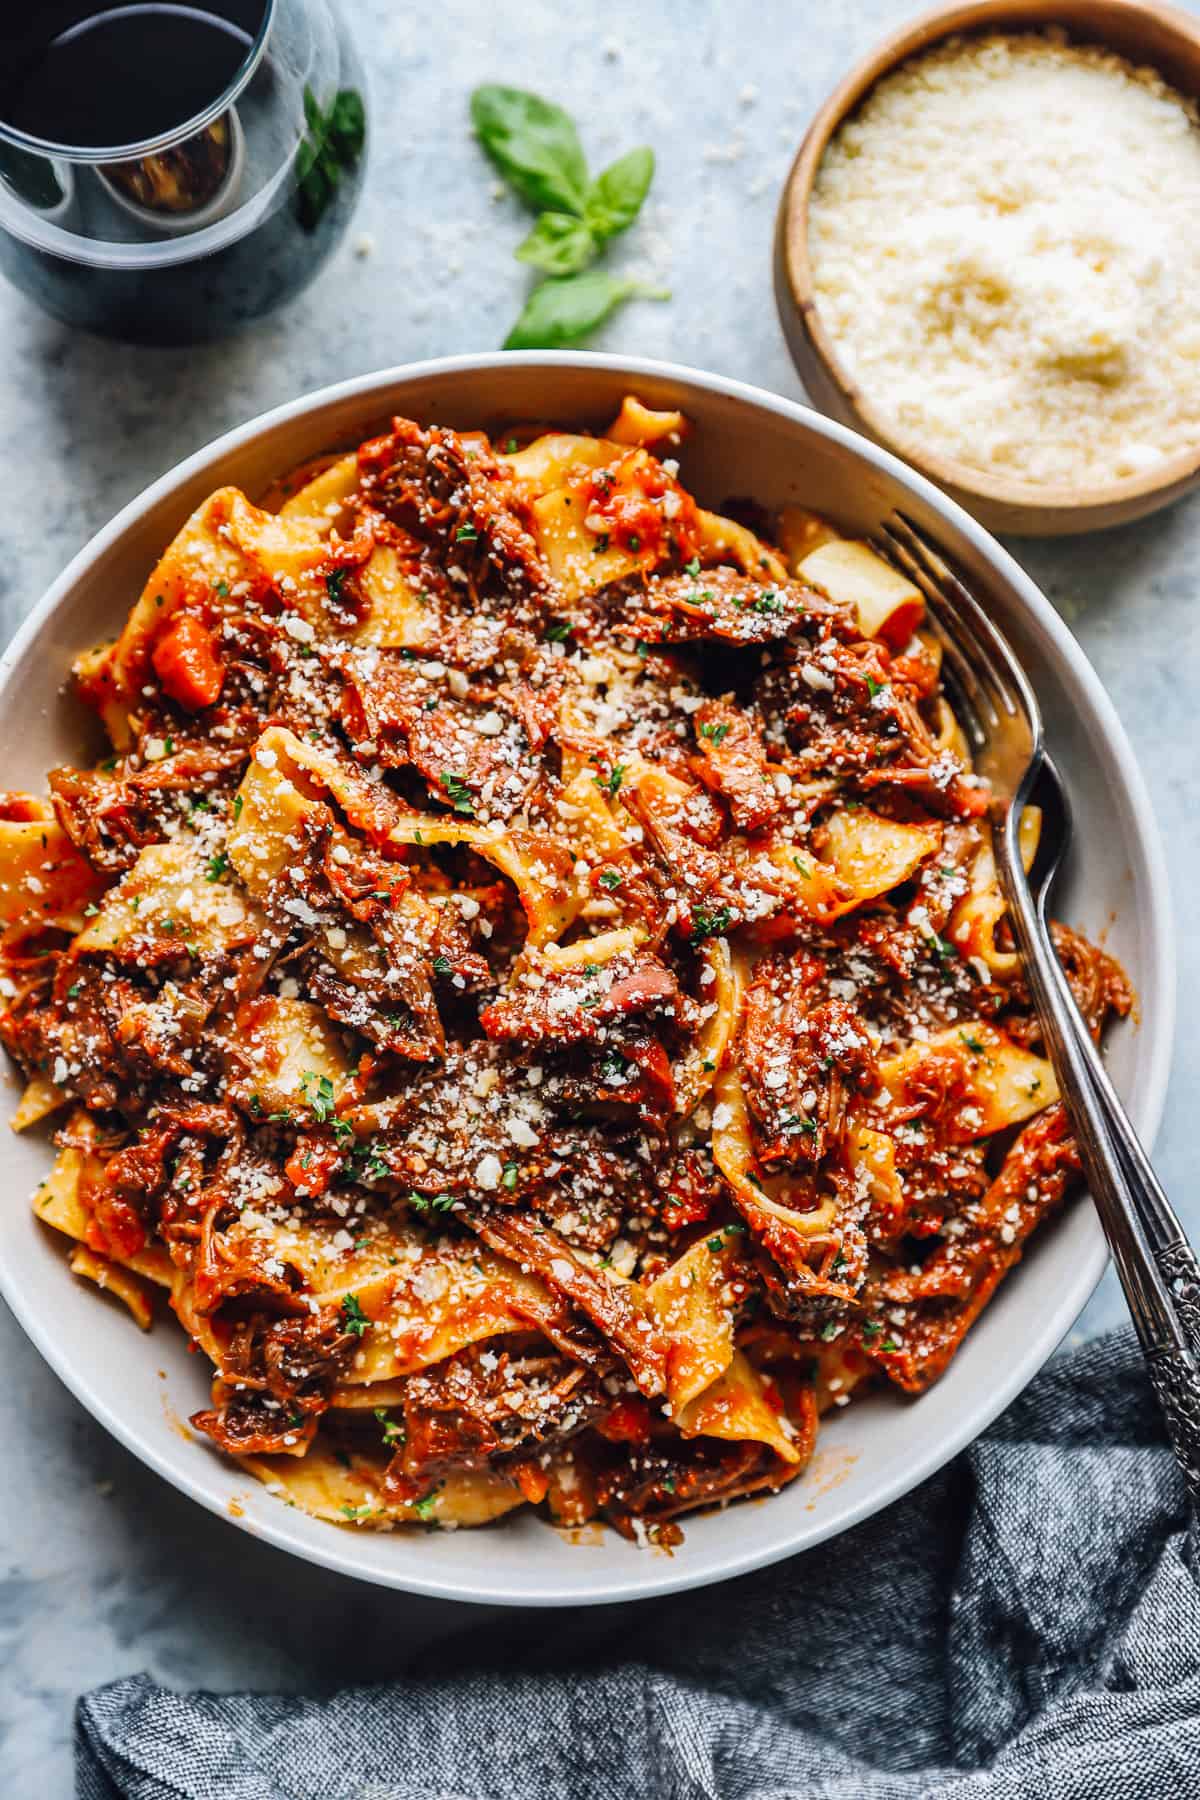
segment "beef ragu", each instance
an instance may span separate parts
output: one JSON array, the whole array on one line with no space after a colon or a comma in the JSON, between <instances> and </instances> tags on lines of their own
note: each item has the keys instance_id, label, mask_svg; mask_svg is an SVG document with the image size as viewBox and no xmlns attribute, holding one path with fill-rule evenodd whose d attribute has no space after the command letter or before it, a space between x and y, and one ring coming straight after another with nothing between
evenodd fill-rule
<instances>
[{"instance_id":1,"label":"beef ragu","mask_svg":"<svg viewBox=\"0 0 1200 1800\"><path fill-rule=\"evenodd\" d=\"M803 1473L821 1412L870 1380L915 1396L939 1375L1029 1235L1062 1201L1078 1165L995 884L984 787L971 770L915 589L820 518L791 510L760 531L703 510L678 481L686 421L628 400L606 435L459 432L404 420L353 453L312 463L259 504L223 488L182 527L114 644L79 659L75 680L113 740L99 768L52 771L49 800L8 795L0 822L4 1042L29 1079L17 1126L52 1121L60 1149L34 1210L73 1242L71 1269L116 1293L148 1325L158 1287L215 1372L197 1428L297 1506L356 1527L477 1524L528 1504L563 1526L602 1516L627 1535L672 1544L686 1511L781 1487ZM1059 947L1094 1032L1131 1000L1112 959L1063 928Z\"/></svg>"}]
</instances>

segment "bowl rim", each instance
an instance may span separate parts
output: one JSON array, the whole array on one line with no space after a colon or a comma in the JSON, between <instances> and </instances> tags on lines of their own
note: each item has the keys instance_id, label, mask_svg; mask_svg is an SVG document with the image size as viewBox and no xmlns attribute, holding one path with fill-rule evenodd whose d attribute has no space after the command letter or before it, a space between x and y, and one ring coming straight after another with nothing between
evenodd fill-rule
<instances>
[{"instance_id":1,"label":"bowl rim","mask_svg":"<svg viewBox=\"0 0 1200 1800\"><path fill-rule=\"evenodd\" d=\"M487 351L398 365L325 386L267 411L205 444L135 496L79 550L22 623L0 659L0 705L13 667L48 625L80 576L148 511L264 432L347 401L381 396L396 386L505 368L601 371L628 379L699 387L824 436L900 484L966 537L1011 588L1085 694L1095 724L1116 763L1140 825L1140 847L1146 866L1148 914L1143 913L1157 986L1155 1026L1143 1044L1144 1096L1140 1112L1143 1140L1152 1146L1165 1103L1175 1027L1176 948L1164 848L1141 773L1112 702L1082 649L1051 604L1006 550L959 505L891 452L809 407L740 380L653 358L557 351ZM732 1535L727 1553L708 1569L689 1571L686 1558L656 1558L638 1578L616 1578L603 1591L542 1579L533 1591L513 1579L465 1581L455 1571L420 1573L362 1568L353 1548L357 1540L333 1526L309 1538L291 1528L292 1510L280 1503L246 1521L230 1516L227 1497L202 1478L172 1465L149 1438L97 1392L90 1371L31 1305L0 1254L0 1292L31 1341L71 1393L137 1459L216 1516L305 1561L389 1589L453 1601L531 1607L612 1604L705 1586L762 1568L843 1533L915 1489L973 1441L1027 1386L1080 1315L1109 1261L1098 1226L1089 1250L1068 1273L1059 1298L1024 1339L1020 1356L998 1373L983 1398L961 1412L955 1429L932 1442L875 1492L830 1508L813 1533L747 1546Z\"/></svg>"},{"instance_id":2,"label":"bowl rim","mask_svg":"<svg viewBox=\"0 0 1200 1800\"><path fill-rule=\"evenodd\" d=\"M846 370L820 312L809 249L810 204L818 170L833 135L886 75L956 35L976 35L985 31L1028 33L1060 25L1076 40L1100 45L1129 60L1139 60L1110 39L1105 28L1109 20L1151 25L1162 39L1172 39L1196 65L1194 98L1200 103L1200 19L1169 6L1137 0L966 0L952 0L924 12L887 34L847 71L810 121L782 189L777 220L777 291L780 308L790 305L800 332L843 407L865 433L941 487L996 505L1073 523L1069 528L1083 531L1106 522L1100 515L1162 496L1173 499L1200 471L1200 446L1175 452L1149 471L1092 486L1038 482L987 473L916 442L902 439ZM1160 73L1161 47L1156 55L1147 50L1139 59ZM1086 15L1094 24L1072 22L1075 14ZM1163 73L1163 79L1178 88L1178 80Z\"/></svg>"}]
</instances>

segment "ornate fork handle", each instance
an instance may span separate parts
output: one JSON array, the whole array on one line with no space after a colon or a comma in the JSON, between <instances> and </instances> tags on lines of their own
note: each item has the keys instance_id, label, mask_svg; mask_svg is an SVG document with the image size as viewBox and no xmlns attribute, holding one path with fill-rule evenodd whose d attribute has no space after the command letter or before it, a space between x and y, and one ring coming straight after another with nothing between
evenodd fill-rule
<instances>
[{"instance_id":1,"label":"ornate fork handle","mask_svg":"<svg viewBox=\"0 0 1200 1800\"><path fill-rule=\"evenodd\" d=\"M1177 1315L1183 1327L1193 1354L1200 1358L1200 1260L1188 1241L1180 1239L1157 1250L1157 1260L1164 1279L1174 1295Z\"/></svg>"},{"instance_id":2,"label":"ornate fork handle","mask_svg":"<svg viewBox=\"0 0 1200 1800\"><path fill-rule=\"evenodd\" d=\"M1146 1360L1149 1375L1165 1420L1174 1454L1183 1474L1193 1505L1200 1511L1200 1389L1197 1385L1195 1363L1187 1352L1171 1346L1148 1353Z\"/></svg>"},{"instance_id":3,"label":"ornate fork handle","mask_svg":"<svg viewBox=\"0 0 1200 1800\"><path fill-rule=\"evenodd\" d=\"M1052 943L1044 912L1045 892L1035 902L1020 859L1017 831L1018 807L1010 807L996 834L998 870L1010 904L1010 914L1044 1030L1046 1046L1071 1117L1089 1185L1131 1311L1172 1446L1194 1505L1200 1507L1200 1265L1122 1106L1076 1004Z\"/></svg>"},{"instance_id":4,"label":"ornate fork handle","mask_svg":"<svg viewBox=\"0 0 1200 1800\"><path fill-rule=\"evenodd\" d=\"M1110 1138L1108 1152L1117 1160L1128 1204L1132 1207L1170 1303L1178 1335L1200 1366L1200 1259L1189 1242L1150 1161L1122 1107L1096 1046L1092 1042L1072 1001L1074 1035L1080 1039L1091 1103L1103 1116ZM1070 991L1056 958L1055 980L1065 1002L1070 1000Z\"/></svg>"}]
</instances>

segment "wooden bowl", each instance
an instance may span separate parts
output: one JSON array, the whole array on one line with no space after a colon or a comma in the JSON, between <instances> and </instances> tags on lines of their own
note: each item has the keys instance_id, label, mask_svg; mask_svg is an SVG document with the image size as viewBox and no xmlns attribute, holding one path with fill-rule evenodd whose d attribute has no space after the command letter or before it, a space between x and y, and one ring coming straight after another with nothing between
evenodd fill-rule
<instances>
[{"instance_id":1,"label":"wooden bowl","mask_svg":"<svg viewBox=\"0 0 1200 1800\"><path fill-rule=\"evenodd\" d=\"M846 76L813 119L792 167L781 198L775 238L775 286L780 317L791 354L809 396L823 411L900 455L964 505L990 529L1035 535L1059 535L1111 527L1138 518L1174 501L1200 483L1200 446L1167 458L1152 471L1092 487L1028 481L990 475L899 438L844 369L816 304L808 245L810 197L819 164L833 135L882 77L907 60L956 33L1031 30L1060 25L1077 41L1103 44L1136 64L1150 65L1181 93L1200 100L1200 21L1168 7L1127 0L978 0L973 4L945 6L923 15L887 38Z\"/></svg>"}]
</instances>

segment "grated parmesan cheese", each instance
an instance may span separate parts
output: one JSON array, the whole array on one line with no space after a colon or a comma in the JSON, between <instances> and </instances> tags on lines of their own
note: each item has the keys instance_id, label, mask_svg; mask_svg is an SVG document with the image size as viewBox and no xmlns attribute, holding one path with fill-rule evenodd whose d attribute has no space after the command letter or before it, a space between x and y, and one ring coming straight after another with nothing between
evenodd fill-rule
<instances>
[{"instance_id":1,"label":"grated parmesan cheese","mask_svg":"<svg viewBox=\"0 0 1200 1800\"><path fill-rule=\"evenodd\" d=\"M1100 48L1069 45L1059 32L949 41L883 80L833 140L820 166L812 197L810 237L818 309L850 376L900 445L931 448L987 475L1084 486L1130 477L1200 443L1200 132L1196 108L1156 75Z\"/></svg>"}]
</instances>

